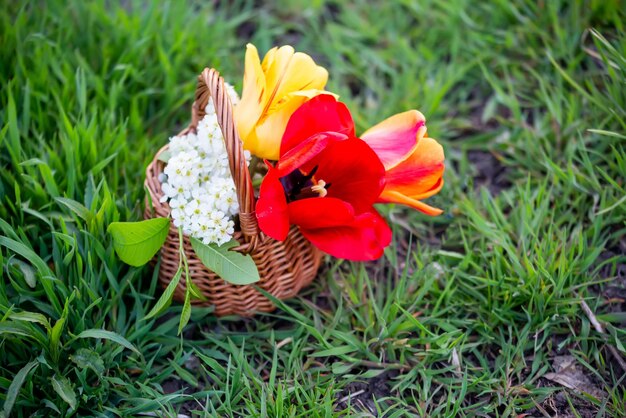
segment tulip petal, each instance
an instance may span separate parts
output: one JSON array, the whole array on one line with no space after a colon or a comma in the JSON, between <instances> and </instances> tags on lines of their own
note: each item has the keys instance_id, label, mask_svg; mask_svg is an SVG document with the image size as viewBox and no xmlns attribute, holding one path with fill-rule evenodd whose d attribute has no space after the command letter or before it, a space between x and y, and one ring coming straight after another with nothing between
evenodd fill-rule
<instances>
[{"instance_id":1,"label":"tulip petal","mask_svg":"<svg viewBox=\"0 0 626 418\"><path fill-rule=\"evenodd\" d=\"M401 162L411 154L416 147L419 139L426 134L425 120L424 116L419 112L415 110L410 110L390 117L366 131L361 137L376 153L379 157L387 170L392 168Z\"/></svg>"},{"instance_id":2,"label":"tulip petal","mask_svg":"<svg viewBox=\"0 0 626 418\"><path fill-rule=\"evenodd\" d=\"M312 58L305 53L296 52L293 56L288 65L280 82L276 87L275 100L272 101L272 106L279 104L279 99L294 91L311 90L322 90L326 85L328 78L328 71L324 68L315 64Z\"/></svg>"},{"instance_id":3,"label":"tulip petal","mask_svg":"<svg viewBox=\"0 0 626 418\"><path fill-rule=\"evenodd\" d=\"M278 160L281 146L281 140L288 122L293 113L305 102L316 95L327 93L322 90L307 90L289 93L275 106L275 110L269 113L256 127L255 135L259 138L264 138L262 147L258 147L257 152L253 152L256 156L272 160Z\"/></svg>"},{"instance_id":4,"label":"tulip petal","mask_svg":"<svg viewBox=\"0 0 626 418\"><path fill-rule=\"evenodd\" d=\"M245 148L258 157L275 160L279 159L281 139L290 116L306 100L322 92L328 78L328 72L323 67L316 65L312 58L302 53L296 53L291 46L276 47L267 52L262 62L260 62L257 49L251 44L247 44L244 83L242 98L235 110L234 116L238 131Z\"/></svg>"},{"instance_id":5,"label":"tulip petal","mask_svg":"<svg viewBox=\"0 0 626 418\"><path fill-rule=\"evenodd\" d=\"M319 249L335 257L357 261L375 260L382 256L384 249L391 242L391 230L384 220L375 212L366 212L356 217L352 223L347 225L324 228L310 229L300 228L303 235Z\"/></svg>"},{"instance_id":6,"label":"tulip petal","mask_svg":"<svg viewBox=\"0 0 626 418\"><path fill-rule=\"evenodd\" d=\"M426 204L416 199L407 196L402 194L395 191L390 191L384 190L379 199L379 203L398 203L406 205L423 213L427 215L434 216L438 216L444 212L440 209L436 208ZM443 186L443 181L441 181L441 186ZM437 191L441 189L440 186Z\"/></svg>"},{"instance_id":7,"label":"tulip petal","mask_svg":"<svg viewBox=\"0 0 626 418\"><path fill-rule=\"evenodd\" d=\"M379 246L385 248L391 243L392 239L392 231L385 220L373 207L367 212L367 216L374 218L371 222L375 225L378 242Z\"/></svg>"},{"instance_id":8,"label":"tulip petal","mask_svg":"<svg viewBox=\"0 0 626 418\"><path fill-rule=\"evenodd\" d=\"M442 210L432 207L420 201L439 192L443 186L444 158L444 151L440 144L432 138L424 137L419 142L417 147L409 157L386 173L386 182L385 187L379 198L379 202L404 204L431 216L436 216L442 213Z\"/></svg>"},{"instance_id":9,"label":"tulip petal","mask_svg":"<svg viewBox=\"0 0 626 418\"><path fill-rule=\"evenodd\" d=\"M338 102L334 96L330 94L320 94L301 105L292 115L288 122L282 138L280 152L281 156L311 136L318 133L326 131L341 133L350 137L355 136L354 125L351 115L345 104Z\"/></svg>"},{"instance_id":10,"label":"tulip petal","mask_svg":"<svg viewBox=\"0 0 626 418\"><path fill-rule=\"evenodd\" d=\"M317 157L329 147L333 142L343 141L349 139L344 135L333 132L323 132L313 135L293 148L288 152L284 154L277 165L280 177L284 176L299 168L305 173L310 172L315 164L317 164Z\"/></svg>"},{"instance_id":11,"label":"tulip petal","mask_svg":"<svg viewBox=\"0 0 626 418\"><path fill-rule=\"evenodd\" d=\"M341 141L337 141L330 143L322 154L314 162L318 167L314 177L317 181L322 180L331 185L327 189L329 197L335 197L350 203L358 214L368 210L377 199L383 189L385 172L382 163L370 147L360 139L354 137Z\"/></svg>"},{"instance_id":12,"label":"tulip petal","mask_svg":"<svg viewBox=\"0 0 626 418\"><path fill-rule=\"evenodd\" d=\"M266 104L265 91L266 81L265 76L262 70L259 57L258 52L254 45L248 44L246 48L245 61L245 66L242 97L240 101L234 110L234 116L238 132L241 138L245 140L248 138L258 120L261 116L262 111Z\"/></svg>"},{"instance_id":13,"label":"tulip petal","mask_svg":"<svg viewBox=\"0 0 626 418\"><path fill-rule=\"evenodd\" d=\"M442 146L435 140L426 136L420 140L417 147L409 157L393 168L386 173L386 190L392 190L414 198L425 198L424 194L432 195L431 190L437 186L441 179L445 168L444 163L444 151Z\"/></svg>"},{"instance_id":14,"label":"tulip petal","mask_svg":"<svg viewBox=\"0 0 626 418\"><path fill-rule=\"evenodd\" d=\"M282 184L280 183L278 171L267 162L268 171L261 184L259 198L256 203L256 216L260 229L267 235L277 240L282 241L286 239L289 229L289 216L286 198Z\"/></svg>"},{"instance_id":15,"label":"tulip petal","mask_svg":"<svg viewBox=\"0 0 626 418\"><path fill-rule=\"evenodd\" d=\"M306 54L294 51L293 47L287 45L270 51L264 59L262 67L266 75L266 81L268 89L267 94L268 100L265 111L269 113L275 110L274 108L283 97L289 93L294 91L314 89L323 89L328 79L328 71L321 66L317 66L311 57Z\"/></svg>"},{"instance_id":16,"label":"tulip petal","mask_svg":"<svg viewBox=\"0 0 626 418\"><path fill-rule=\"evenodd\" d=\"M261 64L263 72L267 75L269 68L273 65L278 49L278 47L274 47L267 51L265 55ZM293 54L294 52L293 48L290 46L282 46L283 50L288 52L291 47L291 49L290 53Z\"/></svg>"},{"instance_id":17,"label":"tulip petal","mask_svg":"<svg viewBox=\"0 0 626 418\"><path fill-rule=\"evenodd\" d=\"M299 226L304 229L312 229L325 228L351 224L355 218L354 210L351 205L339 199L326 197L324 198L318 197L299 200L292 202L288 204L289 218L291 223Z\"/></svg>"}]
</instances>

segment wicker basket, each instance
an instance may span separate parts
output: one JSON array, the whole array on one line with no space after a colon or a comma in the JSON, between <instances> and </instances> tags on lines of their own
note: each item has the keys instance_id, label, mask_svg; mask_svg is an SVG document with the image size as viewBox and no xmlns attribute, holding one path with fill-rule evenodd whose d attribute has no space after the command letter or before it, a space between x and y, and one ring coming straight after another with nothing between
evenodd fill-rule
<instances>
[{"instance_id":1,"label":"wicker basket","mask_svg":"<svg viewBox=\"0 0 626 418\"><path fill-rule=\"evenodd\" d=\"M273 310L275 306L254 287L258 287L280 299L290 298L297 294L302 287L308 285L315 277L323 255L303 237L297 228L293 227L284 243L274 240L264 235L259 229L254 211L255 205L254 191L241 143L234 124L232 105L225 88L223 79L215 69L206 69L199 75L195 101L192 107L192 118L190 126L182 131L181 135L195 131L210 97L215 105L219 125L223 133L230 164L230 170L235 183L240 210L234 238L241 244L233 250L251 255L257 265L261 279L253 285L232 285L205 267L193 250L188 237L184 236L184 247L192 280L206 297L207 301L195 301L196 304L214 306L216 315L232 315L251 316L256 312ZM159 151L147 168L145 184L151 200L146 205L145 218L168 217L171 210L168 204L159 202L163 194L159 177L166 165L157 158L168 146ZM166 242L161 251L159 281L163 289L168 285L179 266L179 240L177 228L172 223ZM185 291L185 281L181 279L174 295L175 300L183 302Z\"/></svg>"}]
</instances>

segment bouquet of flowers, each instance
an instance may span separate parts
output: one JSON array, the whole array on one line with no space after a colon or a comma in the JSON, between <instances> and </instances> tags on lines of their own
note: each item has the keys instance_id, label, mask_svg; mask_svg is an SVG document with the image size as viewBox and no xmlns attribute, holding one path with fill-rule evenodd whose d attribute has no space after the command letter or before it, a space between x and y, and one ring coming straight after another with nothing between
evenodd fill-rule
<instances>
[{"instance_id":1,"label":"bouquet of flowers","mask_svg":"<svg viewBox=\"0 0 626 418\"><path fill-rule=\"evenodd\" d=\"M166 290L148 316L158 315L174 298L184 301L182 327L192 302L214 305L218 314L251 314L255 311L272 309L273 305L263 291L279 298L290 297L314 278L323 253L349 260L373 260L379 258L391 241L391 230L373 205L377 203L398 203L432 216L443 212L422 201L439 192L443 185L444 153L437 141L427 136L424 116L415 109L391 116L357 136L350 110L332 93L324 90L329 74L307 55L286 46L271 49L261 61L255 47L248 44L245 56L245 70L241 100L231 85L226 84L216 71L207 69L200 75L190 126L178 135L173 137L148 168L146 183L149 194L146 221L133 223L112 223L109 228L118 255L130 265L143 265L161 249L160 279Z\"/></svg>"}]
</instances>

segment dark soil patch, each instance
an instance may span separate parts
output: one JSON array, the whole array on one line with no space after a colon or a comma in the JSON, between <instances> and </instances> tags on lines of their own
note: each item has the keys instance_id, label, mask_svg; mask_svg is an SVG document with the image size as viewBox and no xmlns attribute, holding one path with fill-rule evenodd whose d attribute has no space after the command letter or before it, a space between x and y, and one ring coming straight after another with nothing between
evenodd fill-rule
<instances>
[{"instance_id":1,"label":"dark soil patch","mask_svg":"<svg viewBox=\"0 0 626 418\"><path fill-rule=\"evenodd\" d=\"M341 4L338 2L329 2L324 5L324 14L329 20L336 21L339 17L341 13L342 7L341 9Z\"/></svg>"},{"instance_id":2,"label":"dark soil patch","mask_svg":"<svg viewBox=\"0 0 626 418\"><path fill-rule=\"evenodd\" d=\"M545 417L544 411L550 416L562 418L575 418L579 417L586 418L596 418L598 411L598 407L586 400L575 394L569 388L556 392L548 397L537 407L532 408L526 412L527 418L534 417ZM540 378L537 387L555 387L555 384L546 379ZM568 402L568 396L572 404L576 413L573 412Z\"/></svg>"},{"instance_id":3,"label":"dark soil patch","mask_svg":"<svg viewBox=\"0 0 626 418\"><path fill-rule=\"evenodd\" d=\"M492 133L494 137L499 133L502 127L511 117L512 113L508 108L499 104L494 105L485 99L483 92L475 90L467 97L468 108L463 111L450 115L453 119L457 118L465 122L456 132L450 140L461 143L466 139L478 134ZM468 150L468 159L476 171L474 178L474 188L486 187L493 195L497 195L503 190L509 188L512 184L509 179L509 170L495 153L484 149L478 150ZM490 149L491 143L483 144ZM487 110L488 106L492 110Z\"/></svg>"},{"instance_id":4,"label":"dark soil patch","mask_svg":"<svg viewBox=\"0 0 626 418\"><path fill-rule=\"evenodd\" d=\"M590 418L597 416L599 407L584 397L590 395L600 400L608 396L604 389L604 384L599 378L580 363L570 353L571 348L560 350L562 354L557 354L557 349L560 338L554 339L552 354L550 358L551 371L545 374L536 381L536 388L560 388L561 390L555 391L539 404L526 412L528 417L542 417L546 415L565 418L574 417Z\"/></svg>"},{"instance_id":5,"label":"dark soil patch","mask_svg":"<svg viewBox=\"0 0 626 418\"><path fill-rule=\"evenodd\" d=\"M176 378L169 378L161 384L164 394L181 393L193 393L197 390L189 387L188 383ZM179 414L190 416L194 415L192 411L202 410L201 405L195 400L190 399L176 405L176 408Z\"/></svg>"},{"instance_id":6,"label":"dark soil patch","mask_svg":"<svg viewBox=\"0 0 626 418\"><path fill-rule=\"evenodd\" d=\"M626 261L623 256L626 255L626 236L623 236L612 246L601 253L596 263L603 266L598 271L600 278L611 280L603 286L594 286L591 290L595 293L604 298L607 303L607 310L610 312L626 312Z\"/></svg>"},{"instance_id":7,"label":"dark soil patch","mask_svg":"<svg viewBox=\"0 0 626 418\"><path fill-rule=\"evenodd\" d=\"M594 267L600 266L597 272L599 278L608 281L601 284L597 284L590 287L590 293L601 299L602 303L597 313L621 313L626 312L626 256L626 236L622 236L615 242L600 254ZM605 346L603 350L611 367L619 373L623 370L617 359L614 356ZM620 322L614 322L613 326L620 327ZM622 328L626 323L622 320L621 324Z\"/></svg>"},{"instance_id":8,"label":"dark soil patch","mask_svg":"<svg viewBox=\"0 0 626 418\"><path fill-rule=\"evenodd\" d=\"M477 151L475 150L468 153L468 159L473 165L477 172L474 178L474 184L475 188L485 187L490 191L492 195L496 195L508 188L513 184L509 181L508 174L508 170L496 156L492 153L484 151Z\"/></svg>"},{"instance_id":9,"label":"dark soil patch","mask_svg":"<svg viewBox=\"0 0 626 418\"><path fill-rule=\"evenodd\" d=\"M254 34L257 30L258 26L256 22L248 20L241 23L236 29L236 34L238 38L247 40L251 39Z\"/></svg>"},{"instance_id":10,"label":"dark soil patch","mask_svg":"<svg viewBox=\"0 0 626 418\"><path fill-rule=\"evenodd\" d=\"M321 289L318 287L314 283L306 289L302 289L300 293L307 301L316 306L319 312L330 312L336 308L336 302L333 302L333 297L329 289L327 279L329 272L329 268L327 264L323 263L319 270L315 280L322 283Z\"/></svg>"},{"instance_id":11,"label":"dark soil patch","mask_svg":"<svg viewBox=\"0 0 626 418\"><path fill-rule=\"evenodd\" d=\"M376 400L392 396L390 388L390 381L398 372L384 372L378 376L364 381L356 381L349 384L341 391L337 397L337 402L336 406L338 410L344 410L350 407L352 411L357 410L370 413L374 416L378 416L377 404Z\"/></svg>"},{"instance_id":12,"label":"dark soil patch","mask_svg":"<svg viewBox=\"0 0 626 418\"><path fill-rule=\"evenodd\" d=\"M490 132L496 133L502 126L504 122L510 120L512 116L511 110L502 104L494 103L485 95L486 93L477 88L472 90L468 96L464 99L464 106L456 108L448 117L460 123L451 139L455 141L461 141L470 136L483 133ZM460 85L455 88L465 88ZM533 115L527 115L529 119Z\"/></svg>"}]
</instances>

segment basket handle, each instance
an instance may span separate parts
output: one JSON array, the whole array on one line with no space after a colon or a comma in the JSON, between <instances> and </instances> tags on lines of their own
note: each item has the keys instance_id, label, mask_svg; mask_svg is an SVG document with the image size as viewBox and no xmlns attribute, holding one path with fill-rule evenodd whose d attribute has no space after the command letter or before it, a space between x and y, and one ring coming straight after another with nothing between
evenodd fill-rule
<instances>
[{"instance_id":1,"label":"basket handle","mask_svg":"<svg viewBox=\"0 0 626 418\"><path fill-rule=\"evenodd\" d=\"M222 131L229 161L230 170L236 189L240 210L239 216L241 230L247 243L255 247L260 234L255 212L255 203L254 190L249 170L247 166L242 143L237 131L233 117L233 107L224 84L224 80L215 69L205 68L199 76L195 98L192 108L192 119L190 125L185 131L195 131L200 120L204 117L209 98L212 98L216 111L218 123Z\"/></svg>"}]
</instances>

